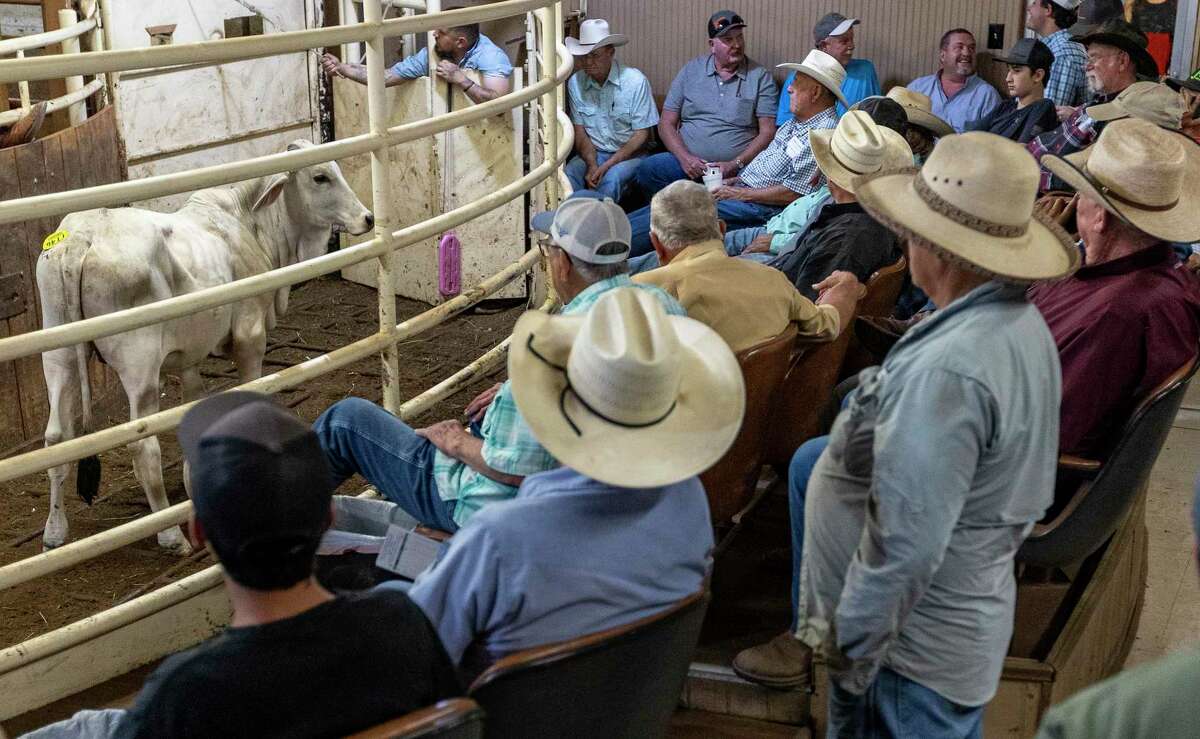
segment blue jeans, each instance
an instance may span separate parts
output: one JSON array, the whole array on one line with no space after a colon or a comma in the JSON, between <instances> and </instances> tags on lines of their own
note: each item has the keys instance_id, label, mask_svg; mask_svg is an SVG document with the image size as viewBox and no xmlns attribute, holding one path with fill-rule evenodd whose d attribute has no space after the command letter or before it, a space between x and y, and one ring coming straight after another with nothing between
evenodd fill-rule
<instances>
[{"instance_id":1,"label":"blue jeans","mask_svg":"<svg viewBox=\"0 0 1200 739\"><path fill-rule=\"evenodd\" d=\"M107 739L116 735L119 723L124 717L126 711L122 709L102 709L98 710L81 710L68 719L47 725L23 735L27 739Z\"/></svg>"},{"instance_id":2,"label":"blue jeans","mask_svg":"<svg viewBox=\"0 0 1200 739\"><path fill-rule=\"evenodd\" d=\"M435 447L428 439L417 436L411 427L381 407L364 399L351 397L335 403L318 418L314 425L314 430L326 454L338 485L357 472L389 500L397 504L424 525L454 533L459 527L452 517L457 501L441 499L434 477L433 467Z\"/></svg>"},{"instance_id":3,"label":"blue jeans","mask_svg":"<svg viewBox=\"0 0 1200 739\"><path fill-rule=\"evenodd\" d=\"M640 158L631 158L614 165L607 171L595 190L602 197L610 198L615 202L619 203L626 189L635 178L641 161ZM585 181L588 166L581 157L576 156L569 160L563 169L574 191L584 190L588 187ZM612 157L613 153L596 151L596 165L602 165Z\"/></svg>"},{"instance_id":4,"label":"blue jeans","mask_svg":"<svg viewBox=\"0 0 1200 739\"><path fill-rule=\"evenodd\" d=\"M738 256L759 236L767 234L765 226L752 227L728 230L725 235L724 242L727 253L731 256Z\"/></svg>"},{"instance_id":5,"label":"blue jeans","mask_svg":"<svg viewBox=\"0 0 1200 739\"><path fill-rule=\"evenodd\" d=\"M890 739L894 738L947 739L974 739L982 737L982 718L984 706L967 707L956 704L934 691L883 667L862 697L844 690L831 679L828 706L827 739Z\"/></svg>"},{"instance_id":6,"label":"blue jeans","mask_svg":"<svg viewBox=\"0 0 1200 739\"><path fill-rule=\"evenodd\" d=\"M819 436L811 439L803 443L794 454L789 466L788 479L789 505L793 565L791 587L792 620L791 631L795 632L797 623L798 593L804 541L805 505L808 484L814 468L819 458L829 444L829 436Z\"/></svg>"},{"instance_id":7,"label":"blue jeans","mask_svg":"<svg viewBox=\"0 0 1200 739\"><path fill-rule=\"evenodd\" d=\"M727 229L732 230L763 226L768 220L780 212L779 207L731 200L718 200L717 205L717 216L726 222ZM630 258L653 252L653 247L650 238L650 218L651 206L646 206L629 214L632 236Z\"/></svg>"},{"instance_id":8,"label":"blue jeans","mask_svg":"<svg viewBox=\"0 0 1200 739\"><path fill-rule=\"evenodd\" d=\"M669 152L662 152L642 158L636 173L636 182L648 198L652 197L663 188L675 181L689 178L682 168L674 155Z\"/></svg>"}]
</instances>

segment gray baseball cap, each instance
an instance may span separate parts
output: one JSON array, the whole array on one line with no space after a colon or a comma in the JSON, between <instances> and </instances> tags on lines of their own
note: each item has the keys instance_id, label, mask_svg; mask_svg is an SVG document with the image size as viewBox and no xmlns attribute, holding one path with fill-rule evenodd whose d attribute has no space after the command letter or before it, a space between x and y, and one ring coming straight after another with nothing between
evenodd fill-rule
<instances>
[{"instance_id":1,"label":"gray baseball cap","mask_svg":"<svg viewBox=\"0 0 1200 739\"><path fill-rule=\"evenodd\" d=\"M572 256L590 264L611 264L623 262L629 255L632 235L630 222L624 211L609 198L573 197L561 203L557 210L537 213L531 220L532 230L547 234L553 239L554 244Z\"/></svg>"},{"instance_id":2,"label":"gray baseball cap","mask_svg":"<svg viewBox=\"0 0 1200 739\"><path fill-rule=\"evenodd\" d=\"M818 21L814 27L814 41L818 44L823 40L831 36L840 36L845 34L855 25L861 22L857 19L847 18L840 13L832 12L827 14Z\"/></svg>"}]
</instances>

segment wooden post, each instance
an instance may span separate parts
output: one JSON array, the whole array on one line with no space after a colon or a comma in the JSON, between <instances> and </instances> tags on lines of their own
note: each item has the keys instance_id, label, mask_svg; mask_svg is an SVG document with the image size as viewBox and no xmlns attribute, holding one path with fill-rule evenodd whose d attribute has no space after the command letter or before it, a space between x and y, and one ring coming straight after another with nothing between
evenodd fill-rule
<instances>
[{"instance_id":1,"label":"wooden post","mask_svg":"<svg viewBox=\"0 0 1200 739\"><path fill-rule=\"evenodd\" d=\"M69 120L72 127L81 125L87 118L86 101L81 101L71 105L68 109ZM75 10L59 10L58 15L60 27L67 28L73 26L79 21ZM65 87L68 94L80 90L85 85L82 75L73 75L65 78ZM64 55L80 54L80 44L79 37L63 40L61 47Z\"/></svg>"}]
</instances>

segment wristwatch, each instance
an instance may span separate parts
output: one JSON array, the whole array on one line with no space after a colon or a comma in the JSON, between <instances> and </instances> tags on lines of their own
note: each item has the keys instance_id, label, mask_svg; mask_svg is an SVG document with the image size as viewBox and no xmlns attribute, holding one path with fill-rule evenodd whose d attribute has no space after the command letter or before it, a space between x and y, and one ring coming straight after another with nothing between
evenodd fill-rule
<instances>
[{"instance_id":1,"label":"wristwatch","mask_svg":"<svg viewBox=\"0 0 1200 739\"><path fill-rule=\"evenodd\" d=\"M740 157L739 157L734 160L734 164L736 165L739 172L743 169L745 165Z\"/></svg>"}]
</instances>

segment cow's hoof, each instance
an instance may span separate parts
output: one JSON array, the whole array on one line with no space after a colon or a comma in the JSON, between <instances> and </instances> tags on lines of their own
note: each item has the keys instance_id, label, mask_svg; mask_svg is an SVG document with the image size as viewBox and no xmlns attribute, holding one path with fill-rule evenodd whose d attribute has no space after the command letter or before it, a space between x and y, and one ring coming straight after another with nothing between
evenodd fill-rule
<instances>
[{"instance_id":1,"label":"cow's hoof","mask_svg":"<svg viewBox=\"0 0 1200 739\"><path fill-rule=\"evenodd\" d=\"M53 540L43 535L42 544L42 550L44 553L62 546L65 542L65 540Z\"/></svg>"},{"instance_id":2,"label":"cow's hoof","mask_svg":"<svg viewBox=\"0 0 1200 739\"><path fill-rule=\"evenodd\" d=\"M161 547L173 554L181 557L185 557L192 554L193 548L183 535L179 527L174 528L161 532L157 536L158 542Z\"/></svg>"}]
</instances>

